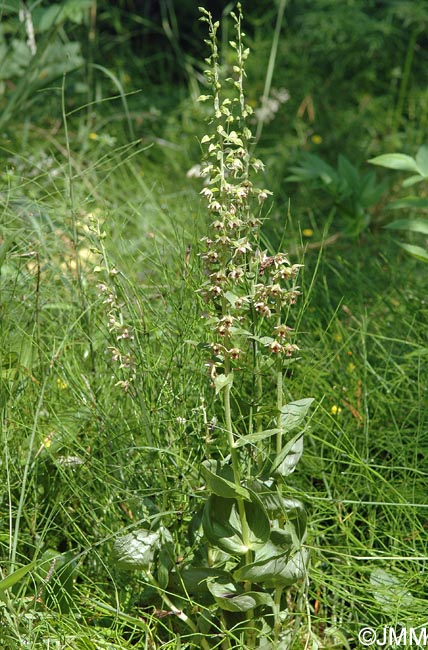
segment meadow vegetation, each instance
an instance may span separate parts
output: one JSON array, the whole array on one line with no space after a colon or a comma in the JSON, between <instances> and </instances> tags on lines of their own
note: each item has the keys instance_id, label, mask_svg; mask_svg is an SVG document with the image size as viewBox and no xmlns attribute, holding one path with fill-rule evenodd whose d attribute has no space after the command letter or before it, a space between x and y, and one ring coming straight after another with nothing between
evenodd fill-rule
<instances>
[{"instance_id":1,"label":"meadow vegetation","mask_svg":"<svg viewBox=\"0 0 428 650\"><path fill-rule=\"evenodd\" d=\"M425 629L427 622L428 331L427 276L428 100L426 83L428 10L423 2L267 1L237 4L207 2L202 14L191 1L150 3L70 0L62 3L0 3L0 352L1 356L0 649L252 648L305 649L358 647L358 632L364 626Z\"/></svg>"}]
</instances>

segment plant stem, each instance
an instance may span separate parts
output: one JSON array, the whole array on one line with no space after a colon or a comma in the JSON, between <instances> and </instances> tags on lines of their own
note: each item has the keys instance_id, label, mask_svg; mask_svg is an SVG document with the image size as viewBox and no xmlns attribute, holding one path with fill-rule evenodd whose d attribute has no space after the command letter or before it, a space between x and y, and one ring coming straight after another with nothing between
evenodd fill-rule
<instances>
[{"instance_id":1,"label":"plant stem","mask_svg":"<svg viewBox=\"0 0 428 650\"><path fill-rule=\"evenodd\" d=\"M411 33L407 50L404 67L399 90L399 94L394 119L393 130L394 132L398 130L402 120L402 114L404 109L405 99L411 71L416 43L420 32L420 27L415 27Z\"/></svg>"},{"instance_id":2,"label":"plant stem","mask_svg":"<svg viewBox=\"0 0 428 650\"><path fill-rule=\"evenodd\" d=\"M284 12L286 3L286 0L280 0L274 34L272 44L268 65L265 82L261 104L263 109L265 107L268 99L271 88L277 53ZM254 144L255 146L259 140L262 133L264 122L263 118L259 118L257 125L256 134Z\"/></svg>"}]
</instances>

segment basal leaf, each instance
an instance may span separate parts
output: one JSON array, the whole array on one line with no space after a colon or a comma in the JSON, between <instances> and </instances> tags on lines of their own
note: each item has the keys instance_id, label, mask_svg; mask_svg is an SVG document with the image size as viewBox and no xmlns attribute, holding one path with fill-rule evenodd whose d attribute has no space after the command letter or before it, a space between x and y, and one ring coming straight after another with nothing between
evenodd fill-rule
<instances>
[{"instance_id":1,"label":"basal leaf","mask_svg":"<svg viewBox=\"0 0 428 650\"><path fill-rule=\"evenodd\" d=\"M127 570L142 569L148 569L153 561L154 555L160 545L160 531L154 531L139 529L116 539L114 545L114 552L117 564L122 568Z\"/></svg>"},{"instance_id":2,"label":"basal leaf","mask_svg":"<svg viewBox=\"0 0 428 650\"><path fill-rule=\"evenodd\" d=\"M408 591L403 583L405 579L401 579L397 576L380 568L373 570L370 576L370 581L374 597L387 613L399 611L401 607L406 607L414 608L414 596Z\"/></svg>"},{"instance_id":3,"label":"basal leaf","mask_svg":"<svg viewBox=\"0 0 428 650\"><path fill-rule=\"evenodd\" d=\"M222 465L219 461L211 460L205 460L201 466L201 473L206 482L208 487L212 493L225 498L231 498L240 497L248 501L251 501L249 492L242 485L237 485L234 481L233 471L231 467L226 465Z\"/></svg>"}]
</instances>

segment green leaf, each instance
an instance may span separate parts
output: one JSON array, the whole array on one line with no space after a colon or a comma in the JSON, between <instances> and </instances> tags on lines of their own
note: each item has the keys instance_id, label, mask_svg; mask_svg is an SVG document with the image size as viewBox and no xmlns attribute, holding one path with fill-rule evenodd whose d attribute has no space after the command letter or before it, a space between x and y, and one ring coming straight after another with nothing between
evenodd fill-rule
<instances>
[{"instance_id":1,"label":"green leaf","mask_svg":"<svg viewBox=\"0 0 428 650\"><path fill-rule=\"evenodd\" d=\"M428 177L428 145L422 145L419 149L416 155L416 161L420 174L425 177Z\"/></svg>"},{"instance_id":2,"label":"green leaf","mask_svg":"<svg viewBox=\"0 0 428 650\"><path fill-rule=\"evenodd\" d=\"M347 188L357 188L360 183L360 178L358 170L355 166L351 164L347 158L341 154L339 154L338 159L338 164L337 169L341 183L345 182Z\"/></svg>"},{"instance_id":3,"label":"green leaf","mask_svg":"<svg viewBox=\"0 0 428 650\"><path fill-rule=\"evenodd\" d=\"M223 389L228 385L232 385L233 381L233 377L232 373L228 373L230 374L221 374L216 376L214 380L215 390L216 395Z\"/></svg>"},{"instance_id":4,"label":"green leaf","mask_svg":"<svg viewBox=\"0 0 428 650\"><path fill-rule=\"evenodd\" d=\"M22 567L21 567L6 577L0 580L0 595L4 592L9 589L17 583L29 572L34 569L36 565L36 561L34 561Z\"/></svg>"},{"instance_id":5,"label":"green leaf","mask_svg":"<svg viewBox=\"0 0 428 650\"><path fill-rule=\"evenodd\" d=\"M208 581L207 585L216 602L223 610L233 612L244 612L263 604L273 606L273 600L270 595L262 592L244 592L243 588L228 578L220 578L214 581Z\"/></svg>"},{"instance_id":6,"label":"green leaf","mask_svg":"<svg viewBox=\"0 0 428 650\"><path fill-rule=\"evenodd\" d=\"M306 534L307 522L307 515L303 504L300 500L293 498L287 498L282 496L279 489L275 490L265 483L259 480L251 481L250 487L255 492L256 492L263 504L271 520L274 519L285 519L289 525L293 528L296 538L299 542L303 541Z\"/></svg>"},{"instance_id":7,"label":"green leaf","mask_svg":"<svg viewBox=\"0 0 428 650\"><path fill-rule=\"evenodd\" d=\"M139 529L119 538L115 540L114 547L114 553L117 563L120 568L128 570L141 569L148 569L153 561L155 552L159 549L161 537L160 530L154 531Z\"/></svg>"},{"instance_id":8,"label":"green leaf","mask_svg":"<svg viewBox=\"0 0 428 650\"><path fill-rule=\"evenodd\" d=\"M416 258L422 261L428 262L428 251L420 246L412 245L400 242L397 242L400 246L410 254Z\"/></svg>"},{"instance_id":9,"label":"green leaf","mask_svg":"<svg viewBox=\"0 0 428 650\"><path fill-rule=\"evenodd\" d=\"M166 589L168 585L170 571L175 566L176 562L173 539L169 530L161 526L160 531L160 548L157 560L157 582L162 589Z\"/></svg>"},{"instance_id":10,"label":"green leaf","mask_svg":"<svg viewBox=\"0 0 428 650\"><path fill-rule=\"evenodd\" d=\"M419 175L414 175L407 178L402 182L402 186L405 188L409 187L422 182L425 181L425 178L421 176L418 174Z\"/></svg>"},{"instance_id":11,"label":"green leaf","mask_svg":"<svg viewBox=\"0 0 428 650\"><path fill-rule=\"evenodd\" d=\"M270 524L267 514L260 500L254 492L249 491L251 498L251 502L243 501L248 529L248 545L244 543L242 529L237 500L224 498L217 495L211 495L207 501L203 511L202 524L205 536L211 544L232 555L244 555L249 549L255 550L263 546L269 538Z\"/></svg>"},{"instance_id":12,"label":"green leaf","mask_svg":"<svg viewBox=\"0 0 428 650\"><path fill-rule=\"evenodd\" d=\"M414 610L414 598L411 593L407 590L403 584L403 579L400 580L397 576L380 568L371 571L370 581L374 597L387 613L399 611L403 607L408 607Z\"/></svg>"},{"instance_id":13,"label":"green leaf","mask_svg":"<svg viewBox=\"0 0 428 650\"><path fill-rule=\"evenodd\" d=\"M378 183L377 181L375 172L372 172L362 175L359 197L363 207L367 208L377 203L388 188L388 184L386 182Z\"/></svg>"},{"instance_id":14,"label":"green leaf","mask_svg":"<svg viewBox=\"0 0 428 650\"><path fill-rule=\"evenodd\" d=\"M398 153L391 154L384 154L368 160L369 163L391 169L398 170L420 173L419 168L415 160L411 157L407 155Z\"/></svg>"},{"instance_id":15,"label":"green leaf","mask_svg":"<svg viewBox=\"0 0 428 650\"><path fill-rule=\"evenodd\" d=\"M301 424L307 413L313 401L313 398L307 398L295 401L283 406L281 409L281 414L280 421L283 432L286 433L294 429Z\"/></svg>"},{"instance_id":16,"label":"green leaf","mask_svg":"<svg viewBox=\"0 0 428 650\"><path fill-rule=\"evenodd\" d=\"M409 196L392 202L388 204L387 209L399 209L403 208L427 210L428 208L428 199L419 197Z\"/></svg>"},{"instance_id":17,"label":"green leaf","mask_svg":"<svg viewBox=\"0 0 428 650\"><path fill-rule=\"evenodd\" d=\"M208 587L208 579L217 580L221 578L230 579L230 574L218 568L204 567L191 567L184 567L181 571L171 572L170 577L169 590L175 593L184 593L200 599L210 594Z\"/></svg>"},{"instance_id":18,"label":"green leaf","mask_svg":"<svg viewBox=\"0 0 428 650\"><path fill-rule=\"evenodd\" d=\"M251 500L249 492L242 485L237 485L234 481L233 471L231 467L227 465L222 465L220 461L210 460L205 460L201 466L201 471L202 475L205 480L210 491L221 497L230 498L240 497L248 501Z\"/></svg>"},{"instance_id":19,"label":"green leaf","mask_svg":"<svg viewBox=\"0 0 428 650\"><path fill-rule=\"evenodd\" d=\"M384 227L387 229L398 230L404 230L413 232L417 232L428 235L428 220L416 219L402 219L393 222Z\"/></svg>"},{"instance_id":20,"label":"green leaf","mask_svg":"<svg viewBox=\"0 0 428 650\"><path fill-rule=\"evenodd\" d=\"M301 432L293 437L284 447L280 453L274 459L271 469L271 473L274 475L287 476L293 472L303 453L303 432Z\"/></svg>"},{"instance_id":21,"label":"green leaf","mask_svg":"<svg viewBox=\"0 0 428 650\"><path fill-rule=\"evenodd\" d=\"M256 561L240 568L234 572L233 576L235 580L240 581L246 580L258 584L263 584L267 587L271 587L280 585L285 586L290 586L305 575L309 552L303 547L290 556L293 545L291 536L286 530L276 529L272 529L271 538L264 548L258 553L256 553Z\"/></svg>"},{"instance_id":22,"label":"green leaf","mask_svg":"<svg viewBox=\"0 0 428 650\"><path fill-rule=\"evenodd\" d=\"M40 558L38 577L46 581L48 574L50 577L46 586L46 591L44 598L47 607L54 609L58 609L63 613L68 613L75 603L75 586L76 560L71 552L65 553L60 553L53 549L47 549Z\"/></svg>"},{"instance_id":23,"label":"green leaf","mask_svg":"<svg viewBox=\"0 0 428 650\"><path fill-rule=\"evenodd\" d=\"M238 448L243 446L247 444L253 444L260 441L270 437L280 432L282 430L277 428L273 429L266 430L259 432L255 432L241 437L237 439L235 443L235 447Z\"/></svg>"}]
</instances>

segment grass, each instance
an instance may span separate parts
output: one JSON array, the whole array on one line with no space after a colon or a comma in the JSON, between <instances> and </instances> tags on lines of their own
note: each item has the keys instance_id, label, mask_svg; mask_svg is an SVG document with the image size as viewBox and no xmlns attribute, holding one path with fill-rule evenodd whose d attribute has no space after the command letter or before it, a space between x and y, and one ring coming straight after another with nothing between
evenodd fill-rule
<instances>
[{"instance_id":1,"label":"grass","mask_svg":"<svg viewBox=\"0 0 428 650\"><path fill-rule=\"evenodd\" d=\"M206 233L206 219L198 196L199 182L186 178L183 148L194 156L192 138L179 139L177 125L190 125L187 105L167 116L167 141L155 132L152 146L94 128L85 130L74 115L69 117L69 132L29 128L2 148L0 269L1 273L1 481L5 487L0 504L0 555L3 578L34 560L36 565L7 589L0 583L0 648L107 648L195 648L187 629L173 633L170 614L140 572L124 573L116 564L112 551L116 537L161 519L173 534L177 563L193 549L184 531L205 499L199 464L217 446L216 413L203 353L195 342L204 342L203 308L194 294L204 280L198 241ZM291 400L310 395L316 400L301 464L289 480L290 492L305 502L309 519L308 547L312 550L309 580L289 590L286 626L291 632L284 648L353 648L361 626L426 626L426 539L428 324L423 266L401 252L387 234L372 227L357 240L343 237L320 247L328 233L322 233L321 214L292 205L286 229L274 211L288 212L280 197L263 232L267 248L283 238L295 261L305 260L300 311L296 319L302 358L287 371L284 391ZM207 613L206 605L189 593L179 605L201 619ZM300 237L309 220L315 236ZM221 634L211 640L221 648Z\"/></svg>"},{"instance_id":2,"label":"grass","mask_svg":"<svg viewBox=\"0 0 428 650\"><path fill-rule=\"evenodd\" d=\"M8 247L2 265L2 482L9 487L3 501L2 545L4 575L35 557L40 564L28 576L4 593L2 647L177 647L178 641L169 641L168 625L152 606L156 601L141 575L125 576L115 566L110 554L114 537L160 516L175 530L178 551L186 552L179 521L188 520L203 497L198 467L208 446L216 443L210 422L214 415L202 356L188 341L204 336L194 292L202 279L193 222L201 233L204 227L198 198L190 186L174 192L167 179L147 181L141 173L141 156L123 160L121 150L113 150L104 161L105 167L88 165L83 177L74 177L78 248L73 237L64 161L58 174L39 173L31 179L32 160L23 159L24 171L8 176L7 199L3 207L4 245ZM310 521L311 575L302 598L301 587L290 594L290 618L297 648L316 639L335 647L351 647L361 624L425 623L423 604L427 595L423 575L426 553L425 459L427 348L426 304L418 263L396 252L395 245L383 234L367 233L356 248L352 241L341 241L321 251L307 249L303 291L306 305L299 317L302 360L294 366L285 388L290 397L316 395L317 408L312 418L301 468L290 480L290 489L306 502ZM103 300L114 289L123 323L132 327L134 341L122 340L126 348L135 356L135 369L121 368L110 359L114 342L108 329L109 304ZM43 583L42 574L50 571L49 556L57 554L72 574L73 587L66 581L65 569L54 567L49 580ZM370 586L380 568L386 585ZM118 270L118 275L93 271L96 266ZM116 383L134 378L127 393ZM397 581L392 599L386 575ZM105 282L109 289L103 293L96 286ZM79 278L75 268L76 250L79 257Z\"/></svg>"}]
</instances>

